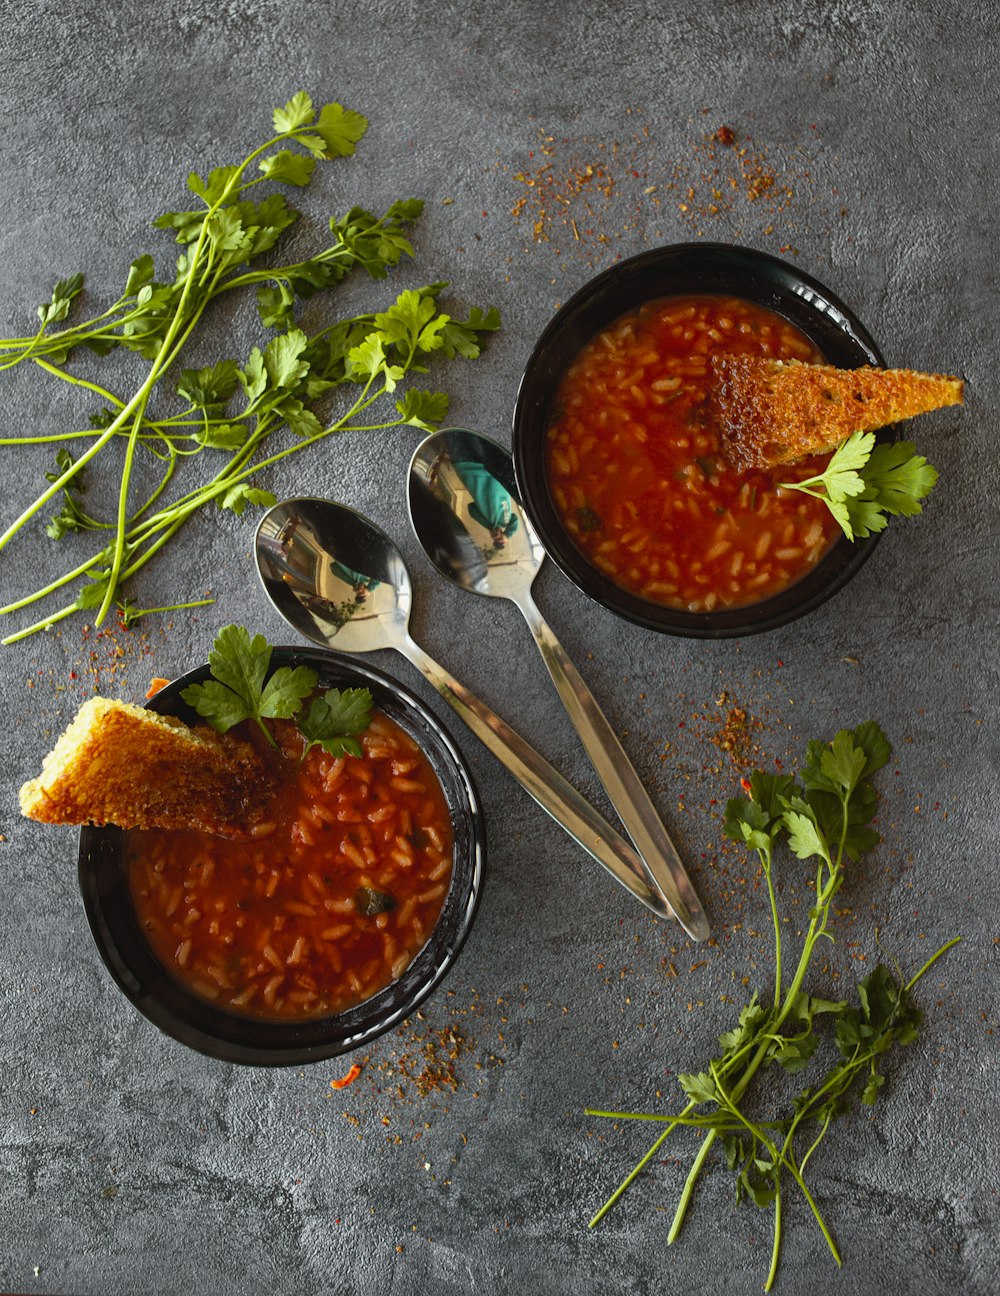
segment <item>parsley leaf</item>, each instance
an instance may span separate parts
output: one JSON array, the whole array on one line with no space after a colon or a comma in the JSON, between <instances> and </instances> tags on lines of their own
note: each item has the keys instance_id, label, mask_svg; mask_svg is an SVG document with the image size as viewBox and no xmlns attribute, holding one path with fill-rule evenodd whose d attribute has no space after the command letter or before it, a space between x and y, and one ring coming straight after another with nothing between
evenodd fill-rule
<instances>
[{"instance_id":1,"label":"parsley leaf","mask_svg":"<svg viewBox=\"0 0 1000 1296\"><path fill-rule=\"evenodd\" d=\"M262 323L267 327L285 327L291 324L293 319L292 311L295 300L295 293L287 283L260 285L257 290L258 311Z\"/></svg>"},{"instance_id":2,"label":"parsley leaf","mask_svg":"<svg viewBox=\"0 0 1000 1296\"><path fill-rule=\"evenodd\" d=\"M324 142L327 157L353 155L356 143L365 135L368 124L367 119L359 113L345 109L339 103L327 103L321 110L318 118L314 124L314 129Z\"/></svg>"},{"instance_id":3,"label":"parsley leaf","mask_svg":"<svg viewBox=\"0 0 1000 1296\"><path fill-rule=\"evenodd\" d=\"M188 188L205 202L207 207L212 208L222 200L238 175L238 168L231 166L214 168L206 181L196 172L191 172L188 177Z\"/></svg>"},{"instance_id":4,"label":"parsley leaf","mask_svg":"<svg viewBox=\"0 0 1000 1296\"><path fill-rule=\"evenodd\" d=\"M939 478L937 472L910 442L877 443L873 432L856 432L836 449L822 473L797 483L782 483L782 488L801 491L824 501L849 540L864 539L883 530L887 524L887 515L916 515L922 511L921 503Z\"/></svg>"},{"instance_id":5,"label":"parsley leaf","mask_svg":"<svg viewBox=\"0 0 1000 1296\"><path fill-rule=\"evenodd\" d=\"M348 754L360 758L364 751L356 738L369 727L373 700L368 688L336 689L332 688L312 700L307 711L296 720L299 730L307 740L302 756L313 746L317 745L335 758Z\"/></svg>"},{"instance_id":6,"label":"parsley leaf","mask_svg":"<svg viewBox=\"0 0 1000 1296\"><path fill-rule=\"evenodd\" d=\"M250 435L250 430L245 423L235 422L211 425L198 431L197 436L198 442L202 447L221 450L236 450L245 445Z\"/></svg>"},{"instance_id":7,"label":"parsley leaf","mask_svg":"<svg viewBox=\"0 0 1000 1296\"><path fill-rule=\"evenodd\" d=\"M152 256L144 254L131 263L125 289L125 296L137 295L151 284L154 272L154 262ZM146 304L149 299L148 295L144 302L138 304Z\"/></svg>"},{"instance_id":8,"label":"parsley leaf","mask_svg":"<svg viewBox=\"0 0 1000 1296\"><path fill-rule=\"evenodd\" d=\"M396 402L396 408L405 424L427 431L434 431L446 417L449 405L448 393L427 391L413 388L409 388L401 400Z\"/></svg>"},{"instance_id":9,"label":"parsley leaf","mask_svg":"<svg viewBox=\"0 0 1000 1296\"><path fill-rule=\"evenodd\" d=\"M276 132L280 134L290 133L303 126L311 123L315 116L312 99L305 91L299 91L281 108L275 109L273 115L273 123Z\"/></svg>"},{"instance_id":10,"label":"parsley leaf","mask_svg":"<svg viewBox=\"0 0 1000 1296\"><path fill-rule=\"evenodd\" d=\"M78 470L63 486L63 506L61 511L50 519L46 526L46 533L50 538L58 540L71 532L105 529L110 525L96 520L86 513L77 497L85 487L86 471ZM55 484L76 465L71 453L63 446L56 452L56 469L45 473L46 480Z\"/></svg>"},{"instance_id":11,"label":"parsley leaf","mask_svg":"<svg viewBox=\"0 0 1000 1296\"><path fill-rule=\"evenodd\" d=\"M861 538L885 528L887 515L915 516L922 511L921 501L927 496L938 480L938 473L923 456L918 455L914 444L909 442L876 445L862 473L866 489L855 499L846 501L853 532ZM871 510L878 510L878 521L873 520Z\"/></svg>"},{"instance_id":12,"label":"parsley leaf","mask_svg":"<svg viewBox=\"0 0 1000 1296\"><path fill-rule=\"evenodd\" d=\"M296 329L272 339L266 347L263 358L263 365L274 387L293 389L308 372L310 363L302 357L308 343L307 335L300 330Z\"/></svg>"},{"instance_id":13,"label":"parsley leaf","mask_svg":"<svg viewBox=\"0 0 1000 1296\"><path fill-rule=\"evenodd\" d=\"M318 417L299 400L289 397L275 405L275 409L294 434L301 437L316 437L322 434L322 425Z\"/></svg>"},{"instance_id":14,"label":"parsley leaf","mask_svg":"<svg viewBox=\"0 0 1000 1296\"><path fill-rule=\"evenodd\" d=\"M719 1094L715 1082L709 1072L687 1073L678 1074L677 1079L682 1089L694 1103L718 1102Z\"/></svg>"},{"instance_id":15,"label":"parsley leaf","mask_svg":"<svg viewBox=\"0 0 1000 1296\"><path fill-rule=\"evenodd\" d=\"M282 150L265 158L259 163L259 169L268 179L289 183L300 188L310 184L316 164L315 158L286 150Z\"/></svg>"},{"instance_id":16,"label":"parsley leaf","mask_svg":"<svg viewBox=\"0 0 1000 1296\"><path fill-rule=\"evenodd\" d=\"M786 811L783 822L788 835L788 847L800 859L807 859L817 856L828 862L832 862L829 845L817 821L815 814L806 803L796 800L793 804L793 808Z\"/></svg>"},{"instance_id":17,"label":"parsley leaf","mask_svg":"<svg viewBox=\"0 0 1000 1296\"><path fill-rule=\"evenodd\" d=\"M496 331L500 326L500 316L497 308L491 308L485 312L473 307L466 322L450 319L441 333L441 343L445 356L451 358L457 354L466 359L475 359L481 354L483 343L480 334Z\"/></svg>"},{"instance_id":18,"label":"parsley leaf","mask_svg":"<svg viewBox=\"0 0 1000 1296\"><path fill-rule=\"evenodd\" d=\"M43 329L50 323L63 320L67 317L71 303L82 290L84 279L83 274L77 273L67 279L58 281L54 287L49 301L38 306L37 313Z\"/></svg>"},{"instance_id":19,"label":"parsley leaf","mask_svg":"<svg viewBox=\"0 0 1000 1296\"><path fill-rule=\"evenodd\" d=\"M177 386L178 395L187 400L195 407L208 409L226 404L236 391L239 381L237 365L234 360L223 360L214 365L195 370L191 369L182 370Z\"/></svg>"},{"instance_id":20,"label":"parsley leaf","mask_svg":"<svg viewBox=\"0 0 1000 1296\"><path fill-rule=\"evenodd\" d=\"M232 511L238 516L242 516L248 504L266 507L271 507L277 503L277 498L273 492L250 486L243 481L232 486L222 495L218 497L218 502L221 509Z\"/></svg>"}]
</instances>

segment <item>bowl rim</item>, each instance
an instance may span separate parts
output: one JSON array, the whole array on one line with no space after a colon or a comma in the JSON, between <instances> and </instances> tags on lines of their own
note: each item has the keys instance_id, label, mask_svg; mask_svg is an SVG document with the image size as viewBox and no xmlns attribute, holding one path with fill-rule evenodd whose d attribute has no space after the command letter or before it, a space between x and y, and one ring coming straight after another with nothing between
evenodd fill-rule
<instances>
[{"instance_id":1,"label":"bowl rim","mask_svg":"<svg viewBox=\"0 0 1000 1296\"><path fill-rule=\"evenodd\" d=\"M328 649L281 645L273 647L268 675L281 666L310 666L318 672L321 686L371 686L377 705L393 706L398 713L433 740L434 752L421 745L443 783L441 766L447 764L459 804L448 803L453 817L461 816L468 847L468 880L454 896L449 891L433 931L404 974L367 1000L331 1017L286 1022L229 1013L192 994L164 968L138 930L121 865L124 833L116 827L83 826L79 836L78 881L90 929L99 954L114 982L137 1011L168 1037L216 1060L260 1067L301 1065L337 1057L362 1047L401 1024L430 996L453 966L471 930L482 896L486 856L486 833L481 801L472 773L455 740L426 704L391 676L348 655ZM169 983L170 999L189 1010L193 1021L159 998L156 986L145 986L122 950L119 935L131 920L130 936L139 938L162 983ZM146 708L165 714L190 711L180 699L181 689L210 677L207 661L173 680L150 699ZM128 904L128 916L109 914L105 891L116 882L115 898ZM221 1036L207 1023L224 1021L231 1032ZM107 869L117 869L121 877L109 880ZM439 934L440 949L432 949L435 933ZM441 923L450 923L441 943ZM458 872L457 859L453 868L453 885Z\"/></svg>"},{"instance_id":2,"label":"bowl rim","mask_svg":"<svg viewBox=\"0 0 1000 1296\"><path fill-rule=\"evenodd\" d=\"M833 324L857 355L857 363L886 367L882 351L853 310L815 277L775 255L736 243L688 242L662 245L613 264L583 284L551 317L531 350L520 380L512 416L512 454L518 493L546 551L563 573L594 603L644 628L675 636L708 639L742 637L779 628L811 612L839 592L870 557L882 533L854 542L840 534L818 564L792 585L761 601L706 613L694 613L653 603L621 587L588 561L565 531L551 498L544 469L538 470L534 460L540 452L531 438L544 436L544 420L554 390L545 371L551 350L587 307L655 266L661 270L676 262L685 269L697 268L699 262L767 280L786 300L789 292L814 314ZM642 304L642 297L608 315L607 323ZM879 440L895 440L900 431L896 425L878 432ZM644 301L672 295L670 289L650 293ZM549 399L540 399L536 387L548 383ZM526 427L532 421L543 423L530 434ZM802 594L812 583L815 587L806 596L796 599L794 593ZM678 289L676 295L692 295L696 289ZM769 303L768 308L781 315L780 305ZM718 295L719 289L704 289L706 295Z\"/></svg>"}]
</instances>

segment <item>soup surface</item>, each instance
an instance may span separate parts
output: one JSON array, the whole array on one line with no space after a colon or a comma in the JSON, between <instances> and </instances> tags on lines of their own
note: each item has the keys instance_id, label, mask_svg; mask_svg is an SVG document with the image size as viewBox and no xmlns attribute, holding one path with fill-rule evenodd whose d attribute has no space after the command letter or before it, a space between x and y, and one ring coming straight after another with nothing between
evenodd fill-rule
<instances>
[{"instance_id":1,"label":"soup surface","mask_svg":"<svg viewBox=\"0 0 1000 1296\"><path fill-rule=\"evenodd\" d=\"M253 842L235 842L194 831L139 830L126 835L129 883L137 919L155 954L176 979L200 996L234 1012L258 1017L296 1019L333 1014L368 998L400 976L429 937L445 900L452 868L452 830L447 803L431 764L412 737L377 711L362 739L364 756L335 759L314 746L299 765L303 739L291 721L275 721L276 736L287 757L287 776Z\"/></svg>"},{"instance_id":2,"label":"soup surface","mask_svg":"<svg viewBox=\"0 0 1000 1296\"><path fill-rule=\"evenodd\" d=\"M746 300L715 296L660 298L621 318L585 345L562 380L548 431L547 464L551 493L564 525L585 557L623 588L653 602L697 613L756 602L790 586L817 563L840 530L824 504L797 491L781 490L778 483L803 480L819 470L823 459L810 459L774 470L739 472L726 463L706 409L712 355L742 354L817 363L824 358L807 337L779 315Z\"/></svg>"}]
</instances>

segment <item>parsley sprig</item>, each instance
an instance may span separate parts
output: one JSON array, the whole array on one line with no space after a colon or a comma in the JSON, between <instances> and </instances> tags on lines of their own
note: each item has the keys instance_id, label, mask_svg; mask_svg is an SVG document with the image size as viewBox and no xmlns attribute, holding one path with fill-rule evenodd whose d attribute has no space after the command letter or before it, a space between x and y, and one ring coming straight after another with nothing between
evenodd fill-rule
<instances>
[{"instance_id":1,"label":"parsley sprig","mask_svg":"<svg viewBox=\"0 0 1000 1296\"><path fill-rule=\"evenodd\" d=\"M48 475L48 486L0 533L0 550L57 496L64 502L47 529L53 539L88 531L106 532L108 541L45 586L0 608L0 615L14 614L71 588L72 600L2 640L8 644L87 609L97 625L124 596L124 587L197 511L210 504L241 515L247 507L273 504L273 493L252 483L257 474L335 434L409 426L432 431L448 413L447 393L402 384L444 359L478 357L486 336L500 326L497 311L473 308L464 320L439 306L445 282L405 291L381 311L344 317L313 331L299 323L299 306L316 294L333 288L358 266L377 282L413 250L406 231L424 206L417 198L392 203L380 217L357 205L330 221L331 243L307 259L279 265L268 255L299 215L280 191L260 196L259 185L277 182L300 189L311 182L318 161L352 155L367 126L366 118L333 102L316 110L308 95L300 92L273 113L274 134L238 164L188 175L188 189L197 201L191 208L163 213L153 224L172 233L182 248L172 279L156 279L153 257L144 253L131 263L121 297L103 312L79 323L66 323L84 283L80 274L59 282L38 311L39 328L30 336L0 340L0 371L27 362L101 400L89 426L55 434L0 438L0 445L55 444L58 470ZM242 359L225 358L202 368L181 368L182 358L211 304L224 294L253 289L261 324L278 333ZM129 397L69 372L65 362L82 347L102 357L121 351L136 353L149 363L144 379ZM111 519L95 518L82 507L79 488L85 468L114 443L124 448L116 509ZM132 477L140 454L158 465L158 481L140 504L131 500ZM174 413L152 412L150 400L173 369L180 406ZM174 479L186 459L207 455L208 473L178 494ZM284 444L272 450L272 437L285 428Z\"/></svg>"},{"instance_id":2,"label":"parsley sprig","mask_svg":"<svg viewBox=\"0 0 1000 1296\"><path fill-rule=\"evenodd\" d=\"M293 719L305 740L302 757L316 744L336 758L347 754L360 758L364 752L357 738L366 731L371 719L372 695L368 689L330 689L315 698L319 675L310 666L282 667L270 672L272 647L262 634L251 635L246 628L231 624L218 631L209 658L211 680L185 688L180 696L218 732L224 733L243 721L253 721L273 747L277 745L264 719ZM311 698L310 706L303 712L305 701Z\"/></svg>"},{"instance_id":3,"label":"parsley sprig","mask_svg":"<svg viewBox=\"0 0 1000 1296\"><path fill-rule=\"evenodd\" d=\"M874 1106L886 1081L881 1062L892 1047L909 1045L918 1035L922 1014L911 1002L911 990L958 937L941 947L908 982L881 963L857 985L857 1004L816 997L806 987L806 978L818 943L835 939L830 929L832 902L844 883L845 867L871 850L881 839L871 824L879 800L871 776L884 766L892 750L882 730L872 721L838 733L832 742L811 741L798 778L756 771L746 785L749 796L729 801L724 818L726 836L756 852L766 882L774 927L775 977L770 1003L754 993L732 1029L719 1036L720 1051L701 1071L676 1077L689 1102L676 1114L587 1110L590 1116L664 1123L666 1129L590 1222L593 1228L619 1199L678 1126L699 1130L704 1136L685 1182L668 1236L669 1244L678 1238L697 1180L717 1141L736 1180L736 1202L746 1198L773 1213L773 1248L765 1290L770 1290L777 1273L782 1237L782 1194L788 1179L802 1192L838 1266L840 1253L806 1182L805 1169L833 1123L856 1106ZM772 877L775 848L781 843L801 860L815 860L815 896L798 961L790 981L785 985L782 923ZM825 1035L831 1035L840 1060L793 1096L790 1103L771 1120L752 1119L741 1104L760 1068L776 1064L791 1076L805 1071Z\"/></svg>"},{"instance_id":4,"label":"parsley sprig","mask_svg":"<svg viewBox=\"0 0 1000 1296\"><path fill-rule=\"evenodd\" d=\"M873 432L856 432L838 447L822 473L799 482L782 483L782 489L798 490L824 502L849 540L864 539L885 529L889 515L915 516L922 511L921 501L928 495L938 479L938 473L910 442L877 443Z\"/></svg>"}]
</instances>

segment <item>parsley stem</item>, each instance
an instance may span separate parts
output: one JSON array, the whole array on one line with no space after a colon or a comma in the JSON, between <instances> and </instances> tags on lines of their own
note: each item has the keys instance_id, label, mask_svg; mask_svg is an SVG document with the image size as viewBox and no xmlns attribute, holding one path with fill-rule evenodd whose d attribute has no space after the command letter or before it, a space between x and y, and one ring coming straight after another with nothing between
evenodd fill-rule
<instances>
[{"instance_id":1,"label":"parsley stem","mask_svg":"<svg viewBox=\"0 0 1000 1296\"><path fill-rule=\"evenodd\" d=\"M0 371L11 368L21 363L26 359L31 357L32 353L40 342L45 334L45 324L43 323L33 338L28 343L22 353L14 358L0 362Z\"/></svg>"},{"instance_id":2,"label":"parsley stem","mask_svg":"<svg viewBox=\"0 0 1000 1296\"><path fill-rule=\"evenodd\" d=\"M784 1164L788 1165L790 1172L804 1195L827 1243L833 1258L838 1267L842 1267L842 1260L834 1240L805 1182L798 1168L791 1162L782 1158Z\"/></svg>"},{"instance_id":3,"label":"parsley stem","mask_svg":"<svg viewBox=\"0 0 1000 1296\"><path fill-rule=\"evenodd\" d=\"M101 436L102 429L87 428L69 432L25 437L9 438L0 438L0 446L52 444ZM119 433L119 435L129 435L126 433Z\"/></svg>"},{"instance_id":4,"label":"parsley stem","mask_svg":"<svg viewBox=\"0 0 1000 1296\"><path fill-rule=\"evenodd\" d=\"M263 719L259 716L255 716L254 718L257 725L267 740L271 747L277 749L277 743L265 724Z\"/></svg>"},{"instance_id":5,"label":"parsley stem","mask_svg":"<svg viewBox=\"0 0 1000 1296\"><path fill-rule=\"evenodd\" d=\"M780 1177L776 1180L774 1209L774 1229L771 1261L770 1268L764 1286L764 1292L770 1292L777 1273L781 1242L781 1221L782 1215Z\"/></svg>"},{"instance_id":6,"label":"parsley stem","mask_svg":"<svg viewBox=\"0 0 1000 1296\"><path fill-rule=\"evenodd\" d=\"M908 993L917 983L929 970L932 965L946 952L961 941L962 937L955 937L950 940L937 951L910 980L904 988Z\"/></svg>"},{"instance_id":7,"label":"parsley stem","mask_svg":"<svg viewBox=\"0 0 1000 1296\"><path fill-rule=\"evenodd\" d=\"M780 1165L784 1165L800 1187L827 1241L836 1263L840 1266L842 1261L823 1218L802 1177L801 1168L796 1166L794 1160L788 1155L789 1139L780 1151L772 1140L768 1138L760 1126L748 1120L737 1107L731 1095L727 1095L720 1081L716 1066L712 1062L710 1069L716 1084L720 1105L726 1107L745 1127L755 1140L764 1146L770 1154L772 1165L777 1172L772 1176L777 1189L780 1182ZM716 1131L710 1137L714 1138Z\"/></svg>"},{"instance_id":8,"label":"parsley stem","mask_svg":"<svg viewBox=\"0 0 1000 1296\"><path fill-rule=\"evenodd\" d=\"M214 604L215 598L204 598L183 603L140 609L129 608L125 614L125 619L127 624L137 620L147 615L156 614L207 606Z\"/></svg>"},{"instance_id":9,"label":"parsley stem","mask_svg":"<svg viewBox=\"0 0 1000 1296\"><path fill-rule=\"evenodd\" d=\"M823 898L819 897L808 929L798 967L792 982L776 1015L768 1024L770 1031L776 1031L791 1010L797 1000L818 934ZM668 1242L672 1242L679 1233L696 1181L716 1136L716 1131L712 1130L706 1137L690 1170L668 1236ZM733 1104L737 1102L764 1061L771 1047L771 1040L763 1039L757 1046L743 1074L733 1087L730 1097ZM836 1252L831 1239L822 1226L836 1257ZM737 1108L733 1105L732 1110L742 1120Z\"/></svg>"},{"instance_id":10,"label":"parsley stem","mask_svg":"<svg viewBox=\"0 0 1000 1296\"><path fill-rule=\"evenodd\" d=\"M832 1110L826 1114L820 1130L815 1140L809 1148L799 1164L800 1171L804 1173L805 1167L809 1159L824 1137L832 1119ZM789 1147L792 1134L791 1130L785 1145Z\"/></svg>"},{"instance_id":11,"label":"parsley stem","mask_svg":"<svg viewBox=\"0 0 1000 1296\"><path fill-rule=\"evenodd\" d=\"M40 368L63 381L75 386L82 387L93 392L111 404L124 409L125 403L106 389L95 383L69 374L63 369L43 359L35 358L34 363Z\"/></svg>"},{"instance_id":12,"label":"parsley stem","mask_svg":"<svg viewBox=\"0 0 1000 1296\"><path fill-rule=\"evenodd\" d=\"M617 1188L589 1222L588 1228L594 1228L620 1198L642 1171L659 1149L676 1126L677 1122L673 1120L657 1139L649 1150ZM686 1116L697 1104L690 1102L681 1114Z\"/></svg>"},{"instance_id":13,"label":"parsley stem","mask_svg":"<svg viewBox=\"0 0 1000 1296\"><path fill-rule=\"evenodd\" d=\"M143 406L140 406L135 415L132 432L128 440L120 487L115 537L112 548L111 566L103 599L95 619L95 625L100 626L114 601L124 555L127 514L128 491L138 431L141 424L141 413Z\"/></svg>"},{"instance_id":14,"label":"parsley stem","mask_svg":"<svg viewBox=\"0 0 1000 1296\"><path fill-rule=\"evenodd\" d=\"M630 1186L663 1144L673 1127L671 1126L660 1135L649 1150L598 1211L589 1221L588 1228L592 1228L596 1226Z\"/></svg>"},{"instance_id":15,"label":"parsley stem","mask_svg":"<svg viewBox=\"0 0 1000 1296\"><path fill-rule=\"evenodd\" d=\"M54 332L45 332L46 342L59 344L60 348L66 344L65 339L80 334L94 331L94 327L110 318L118 311L125 309L128 298L123 296L103 312L87 321L75 324L68 328ZM0 351L14 350L30 345L36 339L30 336L0 340Z\"/></svg>"},{"instance_id":16,"label":"parsley stem","mask_svg":"<svg viewBox=\"0 0 1000 1296\"><path fill-rule=\"evenodd\" d=\"M767 886L775 937L775 975L774 1008L778 1010L781 1000L782 971L781 942L781 935L779 915L772 877L772 852L770 848L765 852L757 852L762 862Z\"/></svg>"},{"instance_id":17,"label":"parsley stem","mask_svg":"<svg viewBox=\"0 0 1000 1296\"><path fill-rule=\"evenodd\" d=\"M615 1120L632 1120L671 1124L697 1129L716 1129L720 1133L735 1131L743 1128L742 1122L735 1122L731 1124L720 1124L716 1113L703 1116L686 1116L682 1113L671 1114L606 1111L594 1109L585 1109L584 1115Z\"/></svg>"},{"instance_id":18,"label":"parsley stem","mask_svg":"<svg viewBox=\"0 0 1000 1296\"><path fill-rule=\"evenodd\" d=\"M688 1173L667 1237L668 1246L672 1244L678 1237L692 1197L694 1186L716 1137L716 1130L710 1130L703 1141Z\"/></svg>"},{"instance_id":19,"label":"parsley stem","mask_svg":"<svg viewBox=\"0 0 1000 1296\"><path fill-rule=\"evenodd\" d=\"M46 597L73 580L84 575L100 559L101 553L85 560L75 568L50 583L42 589L0 608L0 615L4 615L18 610Z\"/></svg>"},{"instance_id":20,"label":"parsley stem","mask_svg":"<svg viewBox=\"0 0 1000 1296\"><path fill-rule=\"evenodd\" d=\"M0 640L0 645L8 645L28 637L33 634L46 629L69 616L78 610L76 602L68 605L56 613L50 614L47 618L32 625L20 631L11 634Z\"/></svg>"}]
</instances>

